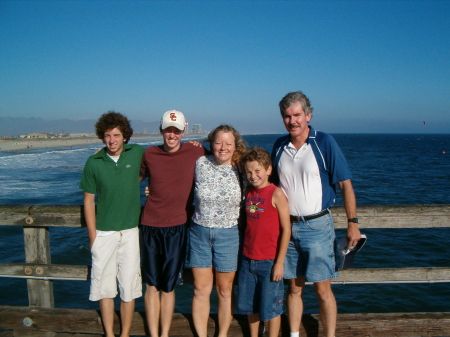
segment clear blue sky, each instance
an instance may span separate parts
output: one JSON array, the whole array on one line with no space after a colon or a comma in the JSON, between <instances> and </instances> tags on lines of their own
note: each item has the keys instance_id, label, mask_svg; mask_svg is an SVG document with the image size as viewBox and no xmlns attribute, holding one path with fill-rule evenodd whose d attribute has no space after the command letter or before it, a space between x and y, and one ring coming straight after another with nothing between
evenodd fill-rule
<instances>
[{"instance_id":1,"label":"clear blue sky","mask_svg":"<svg viewBox=\"0 0 450 337\"><path fill-rule=\"evenodd\" d=\"M349 132L450 133L450 1L125 1L0 1L0 117L39 117L49 120L65 118L96 118L111 109L125 113L131 120L156 121L165 110L176 109L184 112L190 124L201 123L207 130L223 123L231 124L243 132L285 132L278 110L278 102L289 91L302 90L311 100L314 112L311 124L321 130L331 132Z\"/></svg>"}]
</instances>

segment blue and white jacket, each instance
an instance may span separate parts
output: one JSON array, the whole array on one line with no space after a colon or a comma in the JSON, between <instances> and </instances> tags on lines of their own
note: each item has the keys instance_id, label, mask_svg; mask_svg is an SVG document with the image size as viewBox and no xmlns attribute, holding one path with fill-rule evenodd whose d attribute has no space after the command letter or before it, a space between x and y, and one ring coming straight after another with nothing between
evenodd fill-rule
<instances>
[{"instance_id":1,"label":"blue and white jacket","mask_svg":"<svg viewBox=\"0 0 450 337\"><path fill-rule=\"evenodd\" d=\"M313 127L309 126L310 130L309 138L307 140L307 145L311 146L315 158L319 169L321 185L321 191L316 191L322 194L322 210L327 209L335 203L336 191L336 183L351 179L351 173L346 160L341 150L335 140L331 135L322 132L316 131ZM280 185L280 177L284 173L279 171L279 163L282 155L286 148L290 143L290 134L277 139L274 145L271 156L273 167L272 180L276 185ZM303 173L299 172L300 176ZM299 214L302 215L309 215L307 214Z\"/></svg>"}]
</instances>

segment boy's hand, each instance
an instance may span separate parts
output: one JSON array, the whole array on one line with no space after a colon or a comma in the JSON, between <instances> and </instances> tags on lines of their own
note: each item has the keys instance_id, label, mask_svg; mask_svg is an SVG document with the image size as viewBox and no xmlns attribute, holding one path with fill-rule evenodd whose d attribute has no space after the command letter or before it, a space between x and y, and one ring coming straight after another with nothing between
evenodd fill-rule
<instances>
[{"instance_id":1,"label":"boy's hand","mask_svg":"<svg viewBox=\"0 0 450 337\"><path fill-rule=\"evenodd\" d=\"M149 188L147 185L145 188L145 196L148 197L149 195Z\"/></svg>"},{"instance_id":2,"label":"boy's hand","mask_svg":"<svg viewBox=\"0 0 450 337\"><path fill-rule=\"evenodd\" d=\"M92 251L92 247L96 238L96 234L95 237L90 237L90 248Z\"/></svg>"},{"instance_id":3,"label":"boy's hand","mask_svg":"<svg viewBox=\"0 0 450 337\"><path fill-rule=\"evenodd\" d=\"M277 282L283 279L284 273L284 267L282 263L275 263L273 267L272 274L272 280L273 282Z\"/></svg>"}]
</instances>

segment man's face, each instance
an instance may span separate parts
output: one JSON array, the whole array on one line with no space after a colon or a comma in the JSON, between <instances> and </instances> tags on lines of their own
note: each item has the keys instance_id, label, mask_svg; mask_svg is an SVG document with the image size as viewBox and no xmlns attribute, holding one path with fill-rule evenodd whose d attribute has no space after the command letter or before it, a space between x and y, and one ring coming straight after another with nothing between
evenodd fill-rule
<instances>
[{"instance_id":1,"label":"man's face","mask_svg":"<svg viewBox=\"0 0 450 337\"><path fill-rule=\"evenodd\" d=\"M308 125L308 121L309 122L311 118L311 114L305 116L301 102L297 101L287 108L283 116L283 121L286 129L293 138L304 136L306 139L309 131Z\"/></svg>"},{"instance_id":2,"label":"man's face","mask_svg":"<svg viewBox=\"0 0 450 337\"><path fill-rule=\"evenodd\" d=\"M125 140L121 131L121 130L117 128L118 127L105 131L103 141L107 148L107 153L111 156L116 156L120 155L123 150L124 146L126 140Z\"/></svg>"},{"instance_id":3,"label":"man's face","mask_svg":"<svg viewBox=\"0 0 450 337\"><path fill-rule=\"evenodd\" d=\"M182 131L173 126L171 126L161 131L162 137L163 135L164 145L164 149L168 152L173 152L177 151L180 147L180 145L181 139L184 133L184 131Z\"/></svg>"}]
</instances>

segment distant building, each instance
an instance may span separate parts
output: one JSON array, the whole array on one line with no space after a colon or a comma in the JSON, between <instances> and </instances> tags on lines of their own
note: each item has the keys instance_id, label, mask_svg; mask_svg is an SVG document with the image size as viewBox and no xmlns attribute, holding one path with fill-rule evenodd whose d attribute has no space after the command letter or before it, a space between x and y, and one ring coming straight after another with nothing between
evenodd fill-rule
<instances>
[{"instance_id":1,"label":"distant building","mask_svg":"<svg viewBox=\"0 0 450 337\"><path fill-rule=\"evenodd\" d=\"M31 133L33 134L22 135L19 137L24 138L35 138L33 139L37 138L41 139L46 138L50 138L48 134L46 133Z\"/></svg>"},{"instance_id":2,"label":"distant building","mask_svg":"<svg viewBox=\"0 0 450 337\"><path fill-rule=\"evenodd\" d=\"M20 135L19 138L33 139L37 139L56 138L67 138L72 137L74 136L69 133L63 133L65 132L56 134L50 133L51 134L46 133L33 133L24 135Z\"/></svg>"},{"instance_id":3,"label":"distant building","mask_svg":"<svg viewBox=\"0 0 450 337\"><path fill-rule=\"evenodd\" d=\"M70 137L70 134L68 133L60 133L58 134L48 134L48 138L66 138Z\"/></svg>"},{"instance_id":4,"label":"distant building","mask_svg":"<svg viewBox=\"0 0 450 337\"><path fill-rule=\"evenodd\" d=\"M200 124L192 124L192 125L191 129L190 134L200 134L204 133L202 129L202 125Z\"/></svg>"},{"instance_id":5,"label":"distant building","mask_svg":"<svg viewBox=\"0 0 450 337\"><path fill-rule=\"evenodd\" d=\"M70 132L69 137L75 138L88 137L95 137L95 138L97 137L95 133L71 133Z\"/></svg>"}]
</instances>

